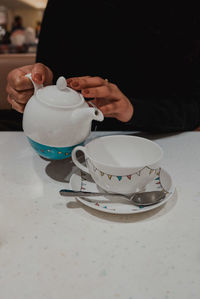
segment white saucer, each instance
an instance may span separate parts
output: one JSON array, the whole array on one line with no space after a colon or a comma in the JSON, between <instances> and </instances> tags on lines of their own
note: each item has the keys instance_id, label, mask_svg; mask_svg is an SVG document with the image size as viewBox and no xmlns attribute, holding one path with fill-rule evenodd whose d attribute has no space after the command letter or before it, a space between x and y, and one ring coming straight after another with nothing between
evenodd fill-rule
<instances>
[{"instance_id":1,"label":"white saucer","mask_svg":"<svg viewBox=\"0 0 200 299\"><path fill-rule=\"evenodd\" d=\"M166 203L173 195L175 191L175 187L173 184L172 179L167 170L161 169L160 176L155 179L154 181L147 185L142 191L165 190L166 192L166 197L160 202L156 204L144 207L140 207L136 206L131 202L126 201L123 197L117 196L104 196L76 197L76 199L85 205L96 210L108 213L115 214L132 214L144 212L155 209L160 206ZM82 191L98 192L103 191L97 186L89 175L77 170L77 172L72 175L70 179L70 185L71 189L75 191L79 190Z\"/></svg>"}]
</instances>

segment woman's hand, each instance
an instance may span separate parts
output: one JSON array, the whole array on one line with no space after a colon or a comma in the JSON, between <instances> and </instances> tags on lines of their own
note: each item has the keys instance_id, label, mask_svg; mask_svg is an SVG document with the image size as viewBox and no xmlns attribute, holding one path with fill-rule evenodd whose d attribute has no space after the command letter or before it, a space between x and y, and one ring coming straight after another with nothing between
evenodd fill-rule
<instances>
[{"instance_id":1,"label":"woman's hand","mask_svg":"<svg viewBox=\"0 0 200 299\"><path fill-rule=\"evenodd\" d=\"M127 122L132 118L134 111L133 106L129 100L119 89L116 85L105 80L100 77L82 76L84 77L75 77L67 79L68 86L78 91L79 90L85 98L91 98L93 103L101 110L105 117L110 117L115 118L123 122Z\"/></svg>"},{"instance_id":2,"label":"woman's hand","mask_svg":"<svg viewBox=\"0 0 200 299\"><path fill-rule=\"evenodd\" d=\"M10 72L9 73L7 79L7 86L6 90L8 94L7 100L11 104L13 109L17 110L19 112L23 113L26 104L32 95L34 91L33 85L29 78L25 77L26 74L31 73L33 81L38 84L41 84L48 85L52 84L53 75L50 69L46 66L40 63L36 63L38 64L29 65L18 68L15 69Z\"/></svg>"}]
</instances>

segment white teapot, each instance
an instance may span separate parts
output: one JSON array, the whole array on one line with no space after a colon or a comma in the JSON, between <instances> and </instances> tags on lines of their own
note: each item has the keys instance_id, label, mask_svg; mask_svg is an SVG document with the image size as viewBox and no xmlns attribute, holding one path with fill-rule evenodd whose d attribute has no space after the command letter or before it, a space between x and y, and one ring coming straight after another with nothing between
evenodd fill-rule
<instances>
[{"instance_id":1,"label":"white teapot","mask_svg":"<svg viewBox=\"0 0 200 299\"><path fill-rule=\"evenodd\" d=\"M23 116L23 130L31 145L39 155L48 159L57 160L64 159L71 156L71 152L75 146L82 144L89 135L91 131L91 126L92 120L103 121L104 117L101 111L95 107L89 107L81 94L68 87L65 77L58 78L56 85L52 85L44 87L33 82L30 74L25 75L31 80L34 86L34 94L30 99L26 105Z\"/></svg>"}]
</instances>

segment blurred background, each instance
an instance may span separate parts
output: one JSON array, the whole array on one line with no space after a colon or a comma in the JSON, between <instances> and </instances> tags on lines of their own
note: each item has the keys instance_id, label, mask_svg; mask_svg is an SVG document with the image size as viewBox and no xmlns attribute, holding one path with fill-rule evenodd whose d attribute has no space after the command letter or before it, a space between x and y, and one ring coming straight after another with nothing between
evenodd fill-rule
<instances>
[{"instance_id":1,"label":"blurred background","mask_svg":"<svg viewBox=\"0 0 200 299\"><path fill-rule=\"evenodd\" d=\"M3 110L11 109L10 105L7 101L6 85L8 72L13 69L22 66L32 64L35 62L36 51L39 38L40 28L44 10L47 4L47 0L0 0L0 115L2 119Z\"/></svg>"},{"instance_id":2,"label":"blurred background","mask_svg":"<svg viewBox=\"0 0 200 299\"><path fill-rule=\"evenodd\" d=\"M47 0L0 0L0 53L8 53L35 52L38 41L40 29L43 13L47 3Z\"/></svg>"}]
</instances>

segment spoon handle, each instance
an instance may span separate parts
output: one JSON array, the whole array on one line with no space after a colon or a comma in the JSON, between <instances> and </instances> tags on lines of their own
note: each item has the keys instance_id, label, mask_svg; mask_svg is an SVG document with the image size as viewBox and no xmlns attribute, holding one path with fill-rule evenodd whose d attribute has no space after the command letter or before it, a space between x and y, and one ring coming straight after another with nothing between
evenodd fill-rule
<instances>
[{"instance_id":1,"label":"spoon handle","mask_svg":"<svg viewBox=\"0 0 200 299\"><path fill-rule=\"evenodd\" d=\"M124 194L112 193L96 192L80 191L75 191L67 189L62 189L61 191L60 189L60 194L66 196L100 196L104 195L111 196L122 196L128 200L130 199L125 195Z\"/></svg>"}]
</instances>

